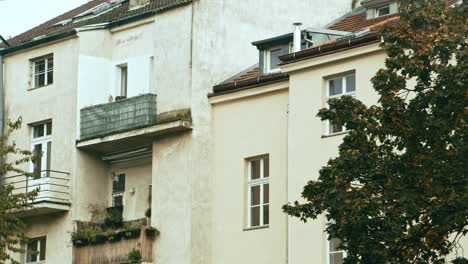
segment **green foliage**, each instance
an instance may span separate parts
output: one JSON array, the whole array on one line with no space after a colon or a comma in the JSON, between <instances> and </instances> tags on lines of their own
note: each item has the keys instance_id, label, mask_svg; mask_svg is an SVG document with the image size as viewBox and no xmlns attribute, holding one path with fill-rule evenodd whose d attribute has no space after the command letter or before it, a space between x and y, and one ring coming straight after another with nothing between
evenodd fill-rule
<instances>
[{"instance_id":1,"label":"green foliage","mask_svg":"<svg viewBox=\"0 0 468 264\"><path fill-rule=\"evenodd\" d=\"M446 0L400 0L401 19L382 28L383 48L387 53L386 68L380 70L372 80L374 88L380 96L379 105L368 107L352 96L329 100L330 109L323 109L317 114L321 119L344 123L351 130L344 138L339 148L339 156L330 160L320 171L318 180L310 181L301 193L307 202L283 206L285 212L302 220L315 219L323 214L329 222L326 229L330 238L339 238L343 242L341 248L347 251L346 263L396 263L400 264L419 263L445 263L447 254L457 251L459 239L467 234L468 188L466 173L466 159L468 151L465 141L467 137L468 93L466 89L468 61L466 47L468 21L465 1L455 8L449 8ZM457 263L467 263L461 258Z\"/></svg>"},{"instance_id":2,"label":"green foliage","mask_svg":"<svg viewBox=\"0 0 468 264\"><path fill-rule=\"evenodd\" d=\"M104 230L99 226L94 224L86 224L81 227L76 231L71 233L71 236L72 240L84 239L88 241L92 241L95 240L96 236L104 234Z\"/></svg>"},{"instance_id":3,"label":"green foliage","mask_svg":"<svg viewBox=\"0 0 468 264\"><path fill-rule=\"evenodd\" d=\"M132 263L133 263L141 261L142 258L140 250L133 248L135 249L131 249L133 250L129 252L128 256L128 260Z\"/></svg>"},{"instance_id":4,"label":"green foliage","mask_svg":"<svg viewBox=\"0 0 468 264\"><path fill-rule=\"evenodd\" d=\"M123 208L121 207L112 207L107 209L107 216L105 219L105 225L110 228L118 228L122 226L123 220L123 215L122 217L123 212Z\"/></svg>"},{"instance_id":5,"label":"green foliage","mask_svg":"<svg viewBox=\"0 0 468 264\"><path fill-rule=\"evenodd\" d=\"M26 209L30 207L30 203L34 200L37 195L37 189L27 193L14 193L14 186L9 184L10 176L15 175L24 175L28 177L34 177L34 175L24 170L32 160L34 162L41 158L39 154L34 154L30 151L19 149L14 141L9 141L9 136L15 131L21 128L21 118L14 122L9 122L7 131L3 137L0 137L0 228L0 263L4 263L8 261L12 263L19 263L11 258L10 253L21 253L25 251L21 248L21 244L27 241L23 231L25 224L16 216L11 212Z\"/></svg>"}]
</instances>

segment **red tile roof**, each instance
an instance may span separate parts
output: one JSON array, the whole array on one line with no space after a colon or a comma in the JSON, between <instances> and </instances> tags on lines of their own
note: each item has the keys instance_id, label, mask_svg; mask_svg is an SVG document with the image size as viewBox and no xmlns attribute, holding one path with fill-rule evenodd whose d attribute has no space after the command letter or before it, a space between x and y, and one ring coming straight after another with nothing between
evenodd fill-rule
<instances>
[{"instance_id":1,"label":"red tile roof","mask_svg":"<svg viewBox=\"0 0 468 264\"><path fill-rule=\"evenodd\" d=\"M134 17L140 15L155 13L193 2L190 0L150 0L149 4L140 8L129 10L128 6L130 1L126 0L116 4L112 4L109 8L107 12L103 12L94 17L84 20L70 23L60 26L53 26L56 24L63 21L71 19L103 3L107 2L112 3L110 0L93 0L50 20L14 37L7 40L12 47L32 40L35 38L46 36L51 36L66 32L76 28L95 24L110 23ZM0 44L0 48L5 47L5 44Z\"/></svg>"},{"instance_id":2,"label":"red tile roof","mask_svg":"<svg viewBox=\"0 0 468 264\"><path fill-rule=\"evenodd\" d=\"M375 25L387 20L395 17L399 17L399 14L394 14L367 20L366 17L366 12L361 12L363 13L358 13L344 18L328 28L330 29L343 31L354 32L359 31Z\"/></svg>"}]
</instances>

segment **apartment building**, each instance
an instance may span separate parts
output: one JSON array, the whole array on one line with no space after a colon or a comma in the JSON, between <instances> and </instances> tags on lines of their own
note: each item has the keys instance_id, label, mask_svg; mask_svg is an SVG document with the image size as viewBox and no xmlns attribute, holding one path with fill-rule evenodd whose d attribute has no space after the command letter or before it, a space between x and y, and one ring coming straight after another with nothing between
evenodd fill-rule
<instances>
[{"instance_id":1,"label":"apartment building","mask_svg":"<svg viewBox=\"0 0 468 264\"><path fill-rule=\"evenodd\" d=\"M293 31L292 23L298 21L318 28L350 11L353 1L333 0L328 1L304 0L283 1L255 0L236 1L230 0L93 0L11 39L0 46L1 84L3 99L2 120L23 118L23 127L11 137L19 147L43 153L41 161L24 169L39 172L41 179L31 179L21 175L8 175L5 180L16 187L16 192L23 192L39 187L40 192L31 209L16 213L26 222L26 234L31 240L24 248L37 251L39 255L17 254L17 260L24 263L120 263L126 260L130 250L138 248L145 262L182 264L187 263L228 263L249 256L236 246L247 245L248 237L240 238L231 248L226 245L234 242L222 225L233 221L215 210L226 200L217 200L219 175L215 174L216 156L212 127L211 105L206 97L213 85L257 61L257 50L249 44L251 39L260 39ZM80 244L80 239L71 239L83 226L107 221L109 208L121 211L124 222L137 223L144 218L143 228L134 234L132 229L118 237L130 234L129 239L111 240L112 235L106 234L109 241L95 240ZM252 254L252 258L260 258L261 263L284 263L286 240L282 240L271 256L261 257L266 247L256 244L259 250ZM144 232L150 225L160 232L156 238L145 236ZM232 257L225 259L227 249ZM287 234L281 231L274 238ZM227 244L220 249L220 241ZM281 206L275 201L275 210ZM245 232L253 237L258 234Z\"/></svg>"},{"instance_id":2,"label":"apartment building","mask_svg":"<svg viewBox=\"0 0 468 264\"><path fill-rule=\"evenodd\" d=\"M305 27L296 29L296 34L281 35L252 43L259 50L258 63L213 87L213 92L209 96L213 112L214 158L213 197L213 225L212 238L214 259L223 260L216 263L281 263L300 264L304 263L341 264L346 253L337 248L339 241L329 239L324 231L327 221L324 217L304 223L296 218L288 218L281 210L282 205L301 199L300 195L307 182L318 178L320 170L330 158L338 155L338 147L347 133L346 128L329 122L322 122L316 115L320 109L327 107L327 99L350 94L368 105L377 104L378 94L374 91L370 80L385 63L386 53L379 47L381 40L376 28L399 18L397 1L366 1L346 15L321 29ZM466 237L448 260L458 256L466 256L464 249L468 248L468 241Z\"/></svg>"}]
</instances>

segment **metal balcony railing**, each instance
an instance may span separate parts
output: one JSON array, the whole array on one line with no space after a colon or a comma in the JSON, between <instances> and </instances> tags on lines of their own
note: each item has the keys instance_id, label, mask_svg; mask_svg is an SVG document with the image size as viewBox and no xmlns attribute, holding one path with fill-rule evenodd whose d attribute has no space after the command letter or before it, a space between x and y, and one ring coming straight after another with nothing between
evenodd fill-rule
<instances>
[{"instance_id":1,"label":"metal balcony railing","mask_svg":"<svg viewBox=\"0 0 468 264\"><path fill-rule=\"evenodd\" d=\"M87 107L80 109L80 140L100 137L117 132L121 132L156 124L156 94L146 94L132 97L114 102Z\"/></svg>"},{"instance_id":2,"label":"metal balcony railing","mask_svg":"<svg viewBox=\"0 0 468 264\"><path fill-rule=\"evenodd\" d=\"M69 185L70 177L70 173L52 170L45 170L40 173L41 177L37 178L24 175L17 175L3 178L3 184L13 185L13 194L23 194L38 190L38 195L32 202L34 205L42 202L46 202L66 205L70 203L70 189Z\"/></svg>"}]
</instances>

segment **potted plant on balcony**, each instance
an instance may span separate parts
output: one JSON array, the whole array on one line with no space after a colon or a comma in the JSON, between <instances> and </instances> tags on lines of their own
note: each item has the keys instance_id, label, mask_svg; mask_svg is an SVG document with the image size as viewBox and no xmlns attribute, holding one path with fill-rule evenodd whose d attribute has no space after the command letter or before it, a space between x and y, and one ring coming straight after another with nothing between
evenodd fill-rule
<instances>
[{"instance_id":1,"label":"potted plant on balcony","mask_svg":"<svg viewBox=\"0 0 468 264\"><path fill-rule=\"evenodd\" d=\"M159 232L156 228L152 227L147 227L145 230L145 232L146 236L153 239L155 236L159 234Z\"/></svg>"},{"instance_id":2,"label":"potted plant on balcony","mask_svg":"<svg viewBox=\"0 0 468 264\"><path fill-rule=\"evenodd\" d=\"M128 223L120 233L123 238L126 239L130 239L139 237L141 233L141 225L143 225L139 222L134 222L132 223Z\"/></svg>"},{"instance_id":3,"label":"potted plant on balcony","mask_svg":"<svg viewBox=\"0 0 468 264\"><path fill-rule=\"evenodd\" d=\"M116 207L111 207L106 209L107 213L107 215L105 219L105 226L109 228L118 228L122 227L123 219L123 215L122 217L123 211L123 206L114 206Z\"/></svg>"},{"instance_id":4,"label":"potted plant on balcony","mask_svg":"<svg viewBox=\"0 0 468 264\"><path fill-rule=\"evenodd\" d=\"M120 241L121 239L121 235L120 233L113 230L111 230L107 232L107 241L111 242L111 243Z\"/></svg>"},{"instance_id":5,"label":"potted plant on balcony","mask_svg":"<svg viewBox=\"0 0 468 264\"><path fill-rule=\"evenodd\" d=\"M128 257L129 264L130 263L140 263L142 258L142 256L140 250L134 248L129 252Z\"/></svg>"},{"instance_id":6,"label":"potted plant on balcony","mask_svg":"<svg viewBox=\"0 0 468 264\"><path fill-rule=\"evenodd\" d=\"M94 245L101 244L105 243L107 241L107 237L102 233L100 234L96 234L91 238L89 242L90 242L90 244Z\"/></svg>"},{"instance_id":7,"label":"potted plant on balcony","mask_svg":"<svg viewBox=\"0 0 468 264\"><path fill-rule=\"evenodd\" d=\"M72 240L72 242L74 246L78 247L85 246L89 244L89 240L85 237L83 233L78 232L74 232L71 234Z\"/></svg>"}]
</instances>

